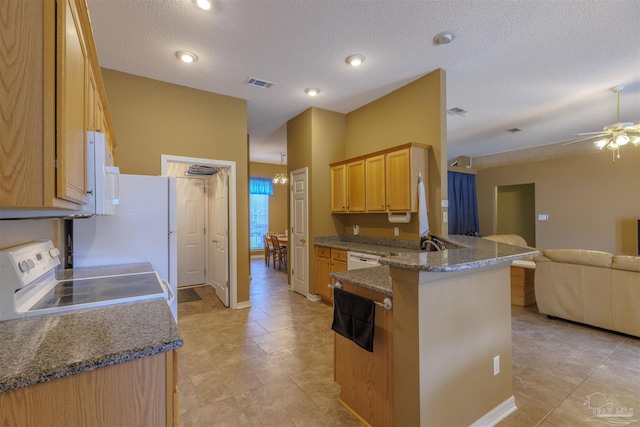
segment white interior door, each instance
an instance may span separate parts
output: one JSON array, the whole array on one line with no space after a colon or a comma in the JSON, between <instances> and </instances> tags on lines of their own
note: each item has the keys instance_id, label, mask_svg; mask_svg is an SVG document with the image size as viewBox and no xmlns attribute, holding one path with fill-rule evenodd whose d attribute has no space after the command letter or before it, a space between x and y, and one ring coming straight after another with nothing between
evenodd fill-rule
<instances>
[{"instance_id":1,"label":"white interior door","mask_svg":"<svg viewBox=\"0 0 640 427\"><path fill-rule=\"evenodd\" d=\"M291 177L291 232L289 252L293 256L291 260L292 270L291 274L293 286L293 290L305 296L308 296L308 259L309 255L308 248L308 218L307 185L308 169L304 168L292 172Z\"/></svg>"},{"instance_id":2,"label":"white interior door","mask_svg":"<svg viewBox=\"0 0 640 427\"><path fill-rule=\"evenodd\" d=\"M226 169L223 169L214 176L213 192L210 196L210 201L213 205L211 210L211 216L213 223L209 226L212 231L211 236L211 240L209 249L210 263L212 270L211 278L218 297L225 306L229 307L229 268L228 245L229 216L228 187L228 174Z\"/></svg>"},{"instance_id":3,"label":"white interior door","mask_svg":"<svg viewBox=\"0 0 640 427\"><path fill-rule=\"evenodd\" d=\"M178 178L177 179L178 207L178 234L177 238L178 250L178 287L202 284L205 284L205 269L204 265L205 249L205 228L204 224L205 214L205 181L201 178Z\"/></svg>"}]
</instances>

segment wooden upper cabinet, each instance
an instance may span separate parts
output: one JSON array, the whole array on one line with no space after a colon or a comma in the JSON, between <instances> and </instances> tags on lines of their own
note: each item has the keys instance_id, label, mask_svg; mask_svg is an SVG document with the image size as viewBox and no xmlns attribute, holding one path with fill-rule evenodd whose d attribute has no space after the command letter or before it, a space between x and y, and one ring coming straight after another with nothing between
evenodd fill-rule
<instances>
[{"instance_id":1,"label":"wooden upper cabinet","mask_svg":"<svg viewBox=\"0 0 640 427\"><path fill-rule=\"evenodd\" d=\"M385 154L370 157L365 160L365 192L366 212L384 212L386 208L385 167Z\"/></svg>"},{"instance_id":2,"label":"wooden upper cabinet","mask_svg":"<svg viewBox=\"0 0 640 427\"><path fill-rule=\"evenodd\" d=\"M86 202L86 131L95 130L106 132L112 150L115 145L106 97L96 53L85 0L45 0L41 1L3 0L0 10L0 50L8 54L0 56L0 75L7 84L0 98L0 130L3 154L0 158L0 207L31 209L45 208L78 209Z\"/></svg>"},{"instance_id":3,"label":"wooden upper cabinet","mask_svg":"<svg viewBox=\"0 0 640 427\"><path fill-rule=\"evenodd\" d=\"M390 211L411 211L411 185L410 152L409 148L386 154L386 181L387 209Z\"/></svg>"},{"instance_id":4,"label":"wooden upper cabinet","mask_svg":"<svg viewBox=\"0 0 640 427\"><path fill-rule=\"evenodd\" d=\"M332 213L385 212L417 212L417 188L418 178L420 174L426 179L428 175L428 151L431 146L415 143L409 143L377 152L331 164L331 209Z\"/></svg>"},{"instance_id":5,"label":"wooden upper cabinet","mask_svg":"<svg viewBox=\"0 0 640 427\"><path fill-rule=\"evenodd\" d=\"M330 183L331 197L330 208L332 212L347 212L347 195L346 188L347 182L346 167L345 163L337 166L332 166L330 170Z\"/></svg>"},{"instance_id":6,"label":"wooden upper cabinet","mask_svg":"<svg viewBox=\"0 0 640 427\"><path fill-rule=\"evenodd\" d=\"M86 121L87 116L86 111L88 95L87 90L89 83L89 63L78 11L75 0L62 0L57 3L57 72L56 115L57 129L56 138L57 171L56 175L57 189L57 197L77 203L86 203L86 146L88 125Z\"/></svg>"},{"instance_id":7,"label":"wooden upper cabinet","mask_svg":"<svg viewBox=\"0 0 640 427\"><path fill-rule=\"evenodd\" d=\"M365 164L364 160L358 160L360 161L351 162L346 165L347 169L347 208L348 212L365 212Z\"/></svg>"}]
</instances>

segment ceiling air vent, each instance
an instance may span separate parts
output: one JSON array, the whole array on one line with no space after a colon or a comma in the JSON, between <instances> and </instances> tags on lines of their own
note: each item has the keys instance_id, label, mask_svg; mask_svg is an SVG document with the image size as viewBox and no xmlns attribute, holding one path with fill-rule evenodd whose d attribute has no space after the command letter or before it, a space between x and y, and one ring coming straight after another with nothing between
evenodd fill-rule
<instances>
[{"instance_id":1,"label":"ceiling air vent","mask_svg":"<svg viewBox=\"0 0 640 427\"><path fill-rule=\"evenodd\" d=\"M260 88L267 89L273 86L274 84L275 83L271 82L253 77L249 77L247 84L254 87Z\"/></svg>"},{"instance_id":2,"label":"ceiling air vent","mask_svg":"<svg viewBox=\"0 0 640 427\"><path fill-rule=\"evenodd\" d=\"M523 129L517 128L513 128L505 130L510 133L515 133L523 131Z\"/></svg>"},{"instance_id":3,"label":"ceiling air vent","mask_svg":"<svg viewBox=\"0 0 640 427\"><path fill-rule=\"evenodd\" d=\"M464 117L468 111L458 107L455 107L447 110L448 114L461 116Z\"/></svg>"}]
</instances>

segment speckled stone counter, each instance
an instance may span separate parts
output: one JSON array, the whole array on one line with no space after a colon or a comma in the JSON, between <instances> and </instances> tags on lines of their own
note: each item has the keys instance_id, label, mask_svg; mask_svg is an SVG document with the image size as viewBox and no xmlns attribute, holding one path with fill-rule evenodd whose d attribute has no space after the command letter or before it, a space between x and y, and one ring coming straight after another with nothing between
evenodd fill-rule
<instances>
[{"instance_id":1,"label":"speckled stone counter","mask_svg":"<svg viewBox=\"0 0 640 427\"><path fill-rule=\"evenodd\" d=\"M388 296L392 296L392 288L391 279L389 275L389 267L385 265L382 266L346 271L331 273L330 276L340 282L348 283L368 289L381 293Z\"/></svg>"},{"instance_id":2,"label":"speckled stone counter","mask_svg":"<svg viewBox=\"0 0 640 427\"><path fill-rule=\"evenodd\" d=\"M455 244L460 248L441 251L413 253L404 253L400 255L381 258L379 263L407 270L438 272L448 272L464 270L488 266L524 258L530 258L540 253L534 249L512 246L476 237L456 235L447 237L439 237L442 241Z\"/></svg>"},{"instance_id":3,"label":"speckled stone counter","mask_svg":"<svg viewBox=\"0 0 640 427\"><path fill-rule=\"evenodd\" d=\"M158 298L148 300L25 318L0 322L0 341L3 345L0 349L0 392L7 391L160 353L181 347L183 340L165 299ZM145 271L145 263L121 268L78 269L74 271L60 271L59 278L96 276L102 270L105 275L141 272Z\"/></svg>"},{"instance_id":4,"label":"speckled stone counter","mask_svg":"<svg viewBox=\"0 0 640 427\"><path fill-rule=\"evenodd\" d=\"M418 241L378 238L354 236L322 236L314 238L315 245L369 254L381 256L385 256L409 253L417 253L421 252Z\"/></svg>"}]
</instances>

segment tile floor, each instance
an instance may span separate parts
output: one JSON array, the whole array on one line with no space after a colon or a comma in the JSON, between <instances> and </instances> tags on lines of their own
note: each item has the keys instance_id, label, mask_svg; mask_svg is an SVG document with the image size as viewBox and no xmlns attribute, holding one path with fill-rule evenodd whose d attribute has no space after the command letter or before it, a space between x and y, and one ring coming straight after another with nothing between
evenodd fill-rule
<instances>
[{"instance_id":1,"label":"tile floor","mask_svg":"<svg viewBox=\"0 0 640 427\"><path fill-rule=\"evenodd\" d=\"M263 258L251 261L250 309L232 310L223 308L210 287L196 288L203 300L179 304L179 324L185 343L179 354L180 421L182 426L257 426L266 425L289 426L356 426L361 424L338 403L339 389L332 377L333 340L330 325L333 309L327 304L311 301L286 289L287 274L264 266ZM604 417L590 418L594 412L583 402L592 394L591 408L601 406L607 399L634 416L617 419L630 425L640 425L640 340L596 330L565 322L550 320L538 313L535 306L526 308L512 306L513 348L513 389L518 410L500 423L500 427L542 426L547 427L606 426Z\"/></svg>"}]
</instances>

